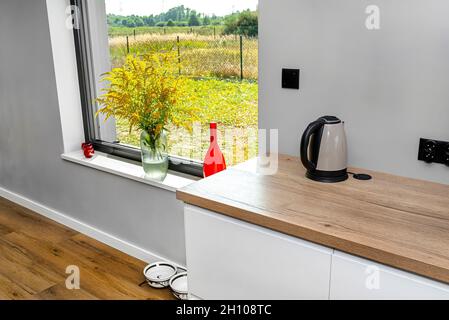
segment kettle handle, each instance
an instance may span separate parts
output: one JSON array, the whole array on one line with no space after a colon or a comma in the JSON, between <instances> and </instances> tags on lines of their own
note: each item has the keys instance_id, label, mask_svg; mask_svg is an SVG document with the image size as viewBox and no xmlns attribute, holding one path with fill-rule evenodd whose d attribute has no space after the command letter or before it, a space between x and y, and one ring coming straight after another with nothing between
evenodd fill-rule
<instances>
[{"instance_id":1,"label":"kettle handle","mask_svg":"<svg viewBox=\"0 0 449 320\"><path fill-rule=\"evenodd\" d=\"M322 119L318 119L317 121L313 122L308 126L303 135L301 141L301 160L304 166L307 170L311 171L315 170L317 165L310 161L308 157L308 149L310 141L311 136L322 127L325 123L326 122Z\"/></svg>"}]
</instances>

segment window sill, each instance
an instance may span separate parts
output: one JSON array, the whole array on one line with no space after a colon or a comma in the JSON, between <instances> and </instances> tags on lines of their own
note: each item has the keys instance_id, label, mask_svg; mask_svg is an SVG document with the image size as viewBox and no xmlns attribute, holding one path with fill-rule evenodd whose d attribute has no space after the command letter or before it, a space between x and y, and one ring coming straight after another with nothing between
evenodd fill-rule
<instances>
[{"instance_id":1,"label":"window sill","mask_svg":"<svg viewBox=\"0 0 449 320\"><path fill-rule=\"evenodd\" d=\"M62 159L74 163L129 179L146 184L151 186L160 188L168 191L175 192L179 189L199 180L199 178L170 171L168 175L164 181L158 181L145 178L145 174L141 165L135 162L124 159L114 157L100 152L96 152L95 156L90 159L85 158L81 150L75 152L67 153L61 155Z\"/></svg>"}]
</instances>

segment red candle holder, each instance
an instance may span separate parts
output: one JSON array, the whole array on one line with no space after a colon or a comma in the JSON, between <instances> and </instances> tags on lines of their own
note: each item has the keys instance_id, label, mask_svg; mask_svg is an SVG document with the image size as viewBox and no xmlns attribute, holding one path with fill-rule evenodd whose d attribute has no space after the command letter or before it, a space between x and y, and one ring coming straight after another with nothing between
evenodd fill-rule
<instances>
[{"instance_id":1,"label":"red candle holder","mask_svg":"<svg viewBox=\"0 0 449 320\"><path fill-rule=\"evenodd\" d=\"M84 156L89 159L92 158L95 153L95 151L92 143L86 142L81 145L81 147L84 153Z\"/></svg>"}]
</instances>

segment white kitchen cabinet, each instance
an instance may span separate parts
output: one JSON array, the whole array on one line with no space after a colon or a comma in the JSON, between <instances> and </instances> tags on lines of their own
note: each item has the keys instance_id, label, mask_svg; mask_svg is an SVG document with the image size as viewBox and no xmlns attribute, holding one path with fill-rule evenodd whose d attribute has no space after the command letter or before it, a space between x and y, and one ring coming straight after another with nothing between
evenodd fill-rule
<instances>
[{"instance_id":1,"label":"white kitchen cabinet","mask_svg":"<svg viewBox=\"0 0 449 320\"><path fill-rule=\"evenodd\" d=\"M273 231L192 206L185 206L185 220L187 263L189 271L189 295L208 299L329 299L331 259L333 250Z\"/></svg>"},{"instance_id":2,"label":"white kitchen cabinet","mask_svg":"<svg viewBox=\"0 0 449 320\"><path fill-rule=\"evenodd\" d=\"M336 251L335 251L332 261L332 268L330 292L330 298L337 300L347 299L368 300L407 299L449 299L449 286L420 276L383 265L364 259Z\"/></svg>"},{"instance_id":3,"label":"white kitchen cabinet","mask_svg":"<svg viewBox=\"0 0 449 320\"><path fill-rule=\"evenodd\" d=\"M187 205L185 209L185 221L187 264L189 271L189 294L192 299L322 299L342 300L353 299L359 300L414 299L449 299L449 285L338 251L232 218L210 211Z\"/></svg>"}]
</instances>

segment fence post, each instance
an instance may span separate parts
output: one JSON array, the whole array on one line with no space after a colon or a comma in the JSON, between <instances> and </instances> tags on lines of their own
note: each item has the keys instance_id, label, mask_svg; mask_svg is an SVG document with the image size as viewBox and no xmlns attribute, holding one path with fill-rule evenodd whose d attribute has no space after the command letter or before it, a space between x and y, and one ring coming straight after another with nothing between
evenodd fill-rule
<instances>
[{"instance_id":1,"label":"fence post","mask_svg":"<svg viewBox=\"0 0 449 320\"><path fill-rule=\"evenodd\" d=\"M213 28L214 32L214 39L216 39L216 27Z\"/></svg>"},{"instance_id":2,"label":"fence post","mask_svg":"<svg viewBox=\"0 0 449 320\"><path fill-rule=\"evenodd\" d=\"M126 36L126 40L127 50L128 55L130 52L129 37L130 36Z\"/></svg>"},{"instance_id":3,"label":"fence post","mask_svg":"<svg viewBox=\"0 0 449 320\"><path fill-rule=\"evenodd\" d=\"M244 79L243 66L243 35L240 35L240 68L241 72L240 77L242 81Z\"/></svg>"},{"instance_id":4,"label":"fence post","mask_svg":"<svg viewBox=\"0 0 449 320\"><path fill-rule=\"evenodd\" d=\"M177 39L177 43L178 59L179 75L181 75L181 63L180 46L180 37L178 34Z\"/></svg>"},{"instance_id":5,"label":"fence post","mask_svg":"<svg viewBox=\"0 0 449 320\"><path fill-rule=\"evenodd\" d=\"M134 36L134 40L136 40L136 31L134 28L133 32Z\"/></svg>"}]
</instances>

